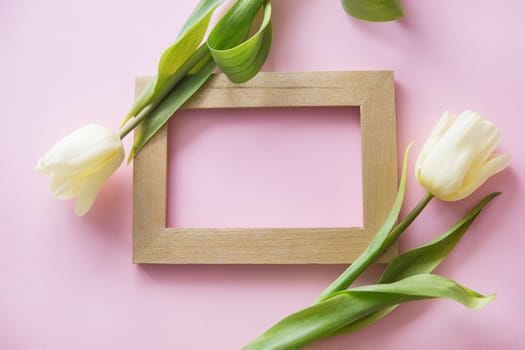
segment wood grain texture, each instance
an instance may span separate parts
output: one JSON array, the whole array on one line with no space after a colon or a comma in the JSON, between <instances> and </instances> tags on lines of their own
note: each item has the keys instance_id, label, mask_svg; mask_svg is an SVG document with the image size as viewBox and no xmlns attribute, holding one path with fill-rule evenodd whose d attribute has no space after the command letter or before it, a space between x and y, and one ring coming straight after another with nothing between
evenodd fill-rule
<instances>
[{"instance_id":1,"label":"wood grain texture","mask_svg":"<svg viewBox=\"0 0 525 350\"><path fill-rule=\"evenodd\" d=\"M186 109L343 106L359 106L361 123L363 198L363 228L354 228L170 228L166 227L167 149L167 132L165 127L147 144L134 160L133 259L136 263L277 264L322 263L350 263L363 251L390 211L397 189L397 156L394 82L393 71L346 71L342 72L276 72L260 73L252 80L243 84L233 84L222 74L216 74L182 107ZM151 77L138 77L136 83L136 94L140 93ZM383 262L389 261L398 253L395 245L379 259Z\"/></svg>"}]
</instances>

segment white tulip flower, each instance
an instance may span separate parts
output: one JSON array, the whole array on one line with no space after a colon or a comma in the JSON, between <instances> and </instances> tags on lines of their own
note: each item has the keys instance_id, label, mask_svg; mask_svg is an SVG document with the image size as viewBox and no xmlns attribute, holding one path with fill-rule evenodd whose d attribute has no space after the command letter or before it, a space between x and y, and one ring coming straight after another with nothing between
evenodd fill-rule
<instances>
[{"instance_id":1,"label":"white tulip flower","mask_svg":"<svg viewBox=\"0 0 525 350\"><path fill-rule=\"evenodd\" d=\"M39 161L36 167L36 171L49 175L51 179L50 190L57 198L64 199L77 198L75 213L79 216L84 215L91 207L100 189L104 183L115 171L120 165L124 158L124 150L120 137L107 128L99 125L91 124L78 129L55 144Z\"/></svg>"},{"instance_id":2,"label":"white tulip flower","mask_svg":"<svg viewBox=\"0 0 525 350\"><path fill-rule=\"evenodd\" d=\"M416 162L416 176L421 185L431 194L445 201L455 201L465 198L473 192L491 176L504 169L510 164L511 158L509 154L497 154L493 153L500 140L499 130L490 121L484 120L477 112L465 111L458 116L446 111L427 140Z\"/></svg>"}]
</instances>

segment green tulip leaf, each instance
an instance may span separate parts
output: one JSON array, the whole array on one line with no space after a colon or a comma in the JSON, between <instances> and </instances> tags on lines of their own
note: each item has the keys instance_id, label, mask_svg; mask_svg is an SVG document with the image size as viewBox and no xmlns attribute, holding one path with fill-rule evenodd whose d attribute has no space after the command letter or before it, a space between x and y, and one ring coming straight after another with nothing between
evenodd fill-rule
<instances>
[{"instance_id":1,"label":"green tulip leaf","mask_svg":"<svg viewBox=\"0 0 525 350\"><path fill-rule=\"evenodd\" d=\"M429 243L404 253L395 258L387 267L377 283L390 283L415 275L420 274L431 273L450 253L461 239L467 230L482 210L492 199L500 194L496 192L489 195L484 198L464 217L448 230ZM369 315L352 323L329 336L351 333L359 330L382 318L395 309L399 305L394 305Z\"/></svg>"},{"instance_id":2,"label":"green tulip leaf","mask_svg":"<svg viewBox=\"0 0 525 350\"><path fill-rule=\"evenodd\" d=\"M210 34L207 43L211 53L216 63L232 82L239 83L245 82L251 79L260 69L264 63L269 53L272 41L271 12L270 0L243 0L236 3L224 16L217 24ZM247 39L249 35L252 23L261 7L263 8L263 19L259 29L254 35Z\"/></svg>"},{"instance_id":3,"label":"green tulip leaf","mask_svg":"<svg viewBox=\"0 0 525 350\"><path fill-rule=\"evenodd\" d=\"M211 32L206 44L196 47L203 37L213 10L223 1L201 1L183 28L177 42L162 55L157 77L148 85L131 110L130 115L145 112L149 114L135 130L134 144L128 158L129 162L169 119L207 80L218 65L233 82L242 82L250 79L259 71L267 56L271 45L270 3L266 0L238 0L230 10L224 15ZM250 30L257 14L263 7L263 19L260 29L252 36L248 38ZM178 49L186 53L177 53Z\"/></svg>"},{"instance_id":4,"label":"green tulip leaf","mask_svg":"<svg viewBox=\"0 0 525 350\"><path fill-rule=\"evenodd\" d=\"M335 292L346 289L364 270L372 262L372 258L380 254L384 248L384 243L397 220L403 203L406 187L406 182L408 158L412 143L406 148L404 156L402 172L398 192L391 211L382 226L378 231L367 248L350 266L346 271L342 274L328 287L318 297L317 302L321 301Z\"/></svg>"},{"instance_id":5,"label":"green tulip leaf","mask_svg":"<svg viewBox=\"0 0 525 350\"><path fill-rule=\"evenodd\" d=\"M385 21L391 21L399 19L404 16L403 8L399 0L342 0L342 4L345 11L350 15L356 18L368 21L378 22Z\"/></svg>"},{"instance_id":6,"label":"green tulip leaf","mask_svg":"<svg viewBox=\"0 0 525 350\"><path fill-rule=\"evenodd\" d=\"M494 296L484 296L449 279L440 276L428 274L419 274L393 283L365 286L338 292L324 301L306 308L283 319L244 348L245 350L296 349L335 332L349 324L370 314L388 307L402 303L411 301L436 298L446 298L460 303L470 308L476 309L482 307L492 300Z\"/></svg>"},{"instance_id":7,"label":"green tulip leaf","mask_svg":"<svg viewBox=\"0 0 525 350\"><path fill-rule=\"evenodd\" d=\"M484 198L466 215L451 228L429 243L404 253L395 258L387 267L380 278L379 283L390 283L413 275L432 272L450 253L461 239L467 230L486 205L494 198L501 193L496 192L488 195Z\"/></svg>"},{"instance_id":8,"label":"green tulip leaf","mask_svg":"<svg viewBox=\"0 0 525 350\"><path fill-rule=\"evenodd\" d=\"M123 124L138 113L149 104L157 105L183 77L191 67L186 67L186 71L181 68L185 62L189 59L202 41L208 27L210 19L214 11L225 0L201 0L192 13L182 28L175 43L168 48L162 55L159 62L157 75L148 85L137 99L123 122Z\"/></svg>"}]
</instances>

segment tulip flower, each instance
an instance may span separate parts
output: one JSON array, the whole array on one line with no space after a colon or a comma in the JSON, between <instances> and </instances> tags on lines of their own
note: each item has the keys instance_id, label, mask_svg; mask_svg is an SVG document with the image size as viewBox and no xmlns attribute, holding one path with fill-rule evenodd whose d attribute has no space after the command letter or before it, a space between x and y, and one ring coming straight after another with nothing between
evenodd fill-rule
<instances>
[{"instance_id":1,"label":"tulip flower","mask_svg":"<svg viewBox=\"0 0 525 350\"><path fill-rule=\"evenodd\" d=\"M493 153L500 140L499 130L489 121L483 119L479 113L466 111L457 116L446 111L427 140L416 162L416 176L421 185L430 193L436 197L446 201L454 201L462 199L468 196L480 186L491 176L506 168L510 163L511 157L507 154L497 154Z\"/></svg>"},{"instance_id":2,"label":"tulip flower","mask_svg":"<svg viewBox=\"0 0 525 350\"><path fill-rule=\"evenodd\" d=\"M355 332L381 319L394 310L403 302L433 298L446 298L461 302L471 308L481 308L495 298L495 294L485 296L444 277L432 274L435 268L448 256L487 203L500 193L495 192L488 195L464 217L448 230L432 241L398 256L388 265L376 284L347 289L362 273L374 261L403 233L434 196L428 191L419 203L396 225L405 194L408 153L410 149L409 145L405 154L399 188L392 210L365 250L338 278L324 290L314 304L284 318L242 349L247 350L298 349L318 339Z\"/></svg>"},{"instance_id":3,"label":"tulip flower","mask_svg":"<svg viewBox=\"0 0 525 350\"><path fill-rule=\"evenodd\" d=\"M75 212L78 216L82 216L89 210L102 186L120 165L124 158L124 150L120 137L107 128L99 125L91 124L78 129L55 144L39 161L36 167L36 171L49 175L51 179L50 190L57 198L64 199L77 198Z\"/></svg>"}]
</instances>

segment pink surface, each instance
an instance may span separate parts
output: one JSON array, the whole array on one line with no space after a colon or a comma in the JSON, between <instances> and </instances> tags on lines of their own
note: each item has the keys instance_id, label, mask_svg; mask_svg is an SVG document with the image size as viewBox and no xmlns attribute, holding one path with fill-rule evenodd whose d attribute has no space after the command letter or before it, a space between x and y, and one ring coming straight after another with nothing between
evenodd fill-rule
<instances>
[{"instance_id":1,"label":"pink surface","mask_svg":"<svg viewBox=\"0 0 525 350\"><path fill-rule=\"evenodd\" d=\"M194 1L92 1L88 2L5 0L0 4L1 90L4 130L0 143L2 147L0 255L0 349L237 349L282 317L310 303L344 266L138 266L131 264L131 167L122 167L105 186L91 212L81 219L74 216L71 203L55 201L47 191L48 179L32 172L36 161L51 144L71 130L93 121L116 128L133 99L134 75L153 73L159 53L171 42L193 6ZM307 349L420 349L525 349L523 330L523 276L525 236L522 229L524 156L522 131L525 125L521 104L525 76L524 3L510 0L499 6L483 1L405 1L406 19L393 23L366 23L347 17L337 1L273 0L274 45L265 71L393 69L396 77L399 150L414 138L416 152L445 108L458 112L466 108L480 111L500 127L503 137L500 150L514 154L513 167L491 180L471 198L458 203L433 202L402 238L401 249L407 249L435 237L485 194L496 189L504 192L481 216L452 255L437 271L484 293L497 292L498 298L482 310L472 311L449 301L429 301L406 304L377 324L361 332L311 345ZM328 114L332 122L321 130L334 140L325 145L321 137L315 141L322 150L304 143L321 117L305 117L303 130L289 140L303 143L298 149L288 148L294 155L308 154L316 164L324 160L316 151L329 153L328 168L311 180L303 180L284 197L293 210L289 216L269 214L276 198L267 195L263 216L235 217L235 205L224 206L224 214L239 224L289 224L292 219L307 225L317 225L319 220L333 226L351 219L334 212L336 203L350 197L351 187L338 177L350 175L351 162L358 157L358 149L349 146L348 154L335 149L349 142L351 124L336 130L338 112ZM175 156L174 172L193 172L213 165L204 164L208 150L216 146L218 154L227 155L237 168L248 150L227 154L243 140L236 130L247 127L250 134L260 138L259 126L283 143L299 117L285 114L290 126L282 129L274 120L249 126L245 120L231 121L238 111L214 121L220 135L192 138ZM336 195L333 203L322 203L300 197L307 186ZM221 189L207 184L215 213L202 219L223 225L218 199ZM424 192L410 176L406 208L413 206ZM173 220L195 224L199 218L191 217L201 202L172 204L189 208L185 216ZM199 185L190 181L192 173L186 173L170 187L187 186L190 196L200 189ZM187 157L193 152L198 155L192 168L179 168L175 159ZM371 283L381 268L375 265L360 282ZM286 187L283 180L295 174L288 163L285 177L276 179L275 185ZM322 181L327 171L340 169L336 179ZM248 159L246 174L258 173L253 159ZM325 214L310 218L310 204ZM255 177L253 185L266 185L263 177ZM217 142L230 133L233 139L227 144ZM197 117L210 121L215 112ZM266 156L252 144L249 148L261 156ZM186 133L199 126L192 120ZM351 212L362 209L352 201ZM302 158L298 167L311 166ZM284 162L282 154L274 161Z\"/></svg>"},{"instance_id":2,"label":"pink surface","mask_svg":"<svg viewBox=\"0 0 525 350\"><path fill-rule=\"evenodd\" d=\"M336 227L362 226L362 197L359 110L355 108L276 108L272 109L247 109L204 111L183 111L170 122L169 145L169 164L168 227Z\"/></svg>"}]
</instances>

